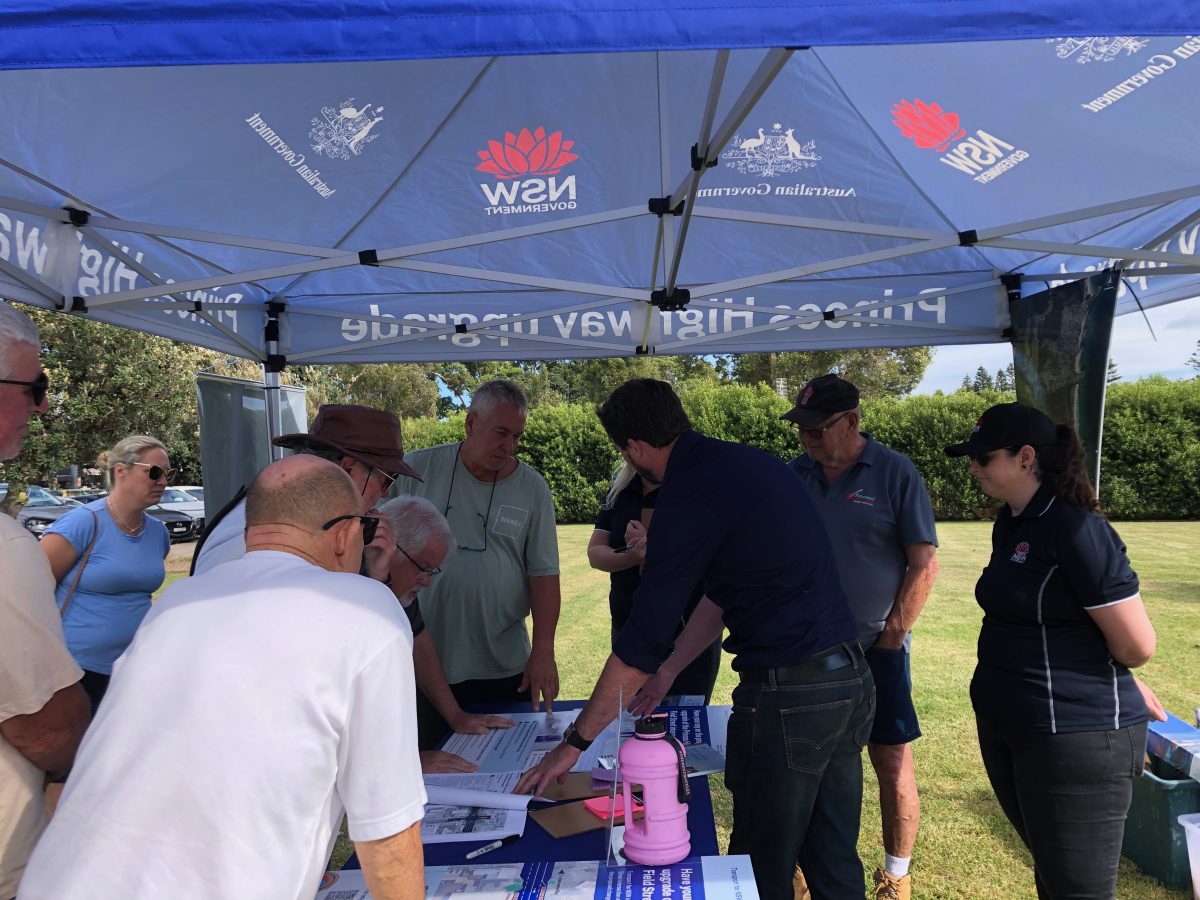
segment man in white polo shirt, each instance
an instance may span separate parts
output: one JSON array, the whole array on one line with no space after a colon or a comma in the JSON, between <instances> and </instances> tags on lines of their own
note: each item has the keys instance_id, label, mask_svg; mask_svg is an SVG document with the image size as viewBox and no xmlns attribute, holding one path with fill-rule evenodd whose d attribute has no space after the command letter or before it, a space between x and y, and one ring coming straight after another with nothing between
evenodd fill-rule
<instances>
[{"instance_id":1,"label":"man in white polo shirt","mask_svg":"<svg viewBox=\"0 0 1200 900\"><path fill-rule=\"evenodd\" d=\"M411 630L404 612L386 586L356 574L378 520L362 515L362 500L349 476L334 463L311 456L294 456L264 468L250 488L246 503L246 555L204 574L175 583L159 599L116 666L107 698L86 737L54 819L30 861L19 895L20 900L82 900L86 898L226 900L232 896L311 900L318 887L344 813L374 900L419 900L424 894L419 826L425 798L417 752Z\"/></svg>"}]
</instances>

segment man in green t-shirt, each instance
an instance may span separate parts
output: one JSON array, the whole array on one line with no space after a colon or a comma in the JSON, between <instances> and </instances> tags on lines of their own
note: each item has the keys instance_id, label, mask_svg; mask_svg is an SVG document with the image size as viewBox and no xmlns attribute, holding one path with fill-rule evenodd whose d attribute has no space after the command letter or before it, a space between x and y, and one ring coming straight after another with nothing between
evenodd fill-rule
<instances>
[{"instance_id":1,"label":"man in green t-shirt","mask_svg":"<svg viewBox=\"0 0 1200 900\"><path fill-rule=\"evenodd\" d=\"M551 494L542 475L513 456L525 427L528 403L518 384L503 379L485 383L474 392L465 425L466 437L460 442L414 451L404 459L424 480L400 477L392 493L424 496L446 515L457 542L457 552L421 597L422 613L439 652L451 689L461 705L529 700L536 711L544 699L548 709L560 690L553 643L560 609L559 570L555 514ZM533 613L532 643L523 622ZM432 709L418 710L424 721Z\"/></svg>"}]
</instances>

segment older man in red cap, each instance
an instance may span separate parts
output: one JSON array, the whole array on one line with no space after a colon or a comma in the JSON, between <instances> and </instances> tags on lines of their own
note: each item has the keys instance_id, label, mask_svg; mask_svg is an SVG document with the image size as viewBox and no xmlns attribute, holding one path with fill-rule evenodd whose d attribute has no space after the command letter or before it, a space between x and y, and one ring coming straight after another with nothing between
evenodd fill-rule
<instances>
[{"instance_id":1,"label":"older man in red cap","mask_svg":"<svg viewBox=\"0 0 1200 900\"><path fill-rule=\"evenodd\" d=\"M364 510L372 510L400 475L421 479L417 472L405 462L401 424L393 413L359 405L322 405L308 432L284 435L273 440L277 446L333 461L347 473L361 496ZM398 547L388 518L381 518L375 537L364 549L362 574L388 585L405 607L414 635L414 654L418 686L455 732L483 734L490 727L511 727L513 721L499 716L466 714L448 687L438 652L424 624L416 598L412 595L415 584L393 584L389 573ZM193 576L245 555L245 502L243 489L214 518L193 559ZM472 771L475 766L452 754L430 751L421 753L425 772Z\"/></svg>"}]
</instances>

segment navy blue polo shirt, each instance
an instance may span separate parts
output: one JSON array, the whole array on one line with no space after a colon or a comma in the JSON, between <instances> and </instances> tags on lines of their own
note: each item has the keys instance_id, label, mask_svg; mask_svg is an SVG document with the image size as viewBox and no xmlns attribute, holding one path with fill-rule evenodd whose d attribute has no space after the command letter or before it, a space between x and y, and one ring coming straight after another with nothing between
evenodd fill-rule
<instances>
[{"instance_id":1,"label":"navy blue polo shirt","mask_svg":"<svg viewBox=\"0 0 1200 900\"><path fill-rule=\"evenodd\" d=\"M855 625L838 581L832 549L811 494L783 462L760 450L709 438L691 430L680 436L671 452L658 496L646 561L629 620L619 635L614 651L624 663L653 674L672 651L677 623L699 585L721 610L729 635L723 647L734 656L733 669L786 667L855 637Z\"/></svg>"},{"instance_id":2,"label":"navy blue polo shirt","mask_svg":"<svg viewBox=\"0 0 1200 900\"><path fill-rule=\"evenodd\" d=\"M1104 517L1056 499L1049 489L1042 487L1018 517L1005 505L994 524L992 555L977 584L976 597L985 614L978 643L978 663L970 690L976 714L995 725L1058 733L1109 730L1149 721L1148 711L1128 669L1111 658L1103 635L1086 610L1123 602L1139 594L1139 583L1127 559L1125 546Z\"/></svg>"},{"instance_id":3,"label":"navy blue polo shirt","mask_svg":"<svg viewBox=\"0 0 1200 900\"><path fill-rule=\"evenodd\" d=\"M840 581L858 625L858 638L863 647L870 648L885 625L908 570L908 547L921 543L937 544L935 520L925 483L909 458L875 441L869 433L863 433L866 442L857 459L830 486L820 463L806 453L787 463L815 495L835 550Z\"/></svg>"},{"instance_id":4,"label":"navy blue polo shirt","mask_svg":"<svg viewBox=\"0 0 1200 900\"><path fill-rule=\"evenodd\" d=\"M626 529L629 521L641 521L642 509L655 509L659 490L643 494L642 480L636 476L614 499L612 505L600 509L594 528L608 533L608 545L614 549L624 547ZM624 627L632 610L634 593L641 582L640 566L632 566L610 574L609 604L613 627L618 630ZM685 619L693 612L703 595L702 586L698 586L684 614ZM683 627L682 621L677 628L677 634Z\"/></svg>"}]
</instances>

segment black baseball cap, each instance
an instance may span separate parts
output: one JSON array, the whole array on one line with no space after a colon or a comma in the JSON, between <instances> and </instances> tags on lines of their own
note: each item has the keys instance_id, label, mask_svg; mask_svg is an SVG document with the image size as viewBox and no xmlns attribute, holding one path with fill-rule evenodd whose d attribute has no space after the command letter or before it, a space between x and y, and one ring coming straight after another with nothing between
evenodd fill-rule
<instances>
[{"instance_id":1,"label":"black baseball cap","mask_svg":"<svg viewBox=\"0 0 1200 900\"><path fill-rule=\"evenodd\" d=\"M793 409L780 417L803 427L819 424L834 414L855 409L859 406L860 393L857 386L833 373L810 380L800 391Z\"/></svg>"},{"instance_id":2,"label":"black baseball cap","mask_svg":"<svg viewBox=\"0 0 1200 900\"><path fill-rule=\"evenodd\" d=\"M1018 403L1009 403L994 406L985 411L977 421L968 440L945 448L945 453L952 457L972 455L989 452L999 449L1029 445L1034 447L1053 445L1057 439L1057 429L1052 420L1044 413L1033 407Z\"/></svg>"}]
</instances>

